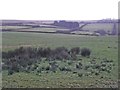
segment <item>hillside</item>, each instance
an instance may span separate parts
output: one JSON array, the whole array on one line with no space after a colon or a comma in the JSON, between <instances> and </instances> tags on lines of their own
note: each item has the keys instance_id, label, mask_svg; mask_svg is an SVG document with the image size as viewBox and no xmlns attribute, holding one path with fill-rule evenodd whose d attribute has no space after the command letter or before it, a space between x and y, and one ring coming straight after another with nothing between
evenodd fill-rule
<instances>
[{"instance_id":1,"label":"hillside","mask_svg":"<svg viewBox=\"0 0 120 90\"><path fill-rule=\"evenodd\" d=\"M96 20L92 21L94 20L86 21L67 21L63 20L59 21L47 20L2 20L2 25L4 26L0 26L0 29L2 29L2 31L11 31L28 32L48 33L51 32L49 33L54 33L71 34L77 34L84 35L82 34L89 35L117 35L118 33L118 21L116 20L110 20L104 19L106 20Z\"/></svg>"}]
</instances>

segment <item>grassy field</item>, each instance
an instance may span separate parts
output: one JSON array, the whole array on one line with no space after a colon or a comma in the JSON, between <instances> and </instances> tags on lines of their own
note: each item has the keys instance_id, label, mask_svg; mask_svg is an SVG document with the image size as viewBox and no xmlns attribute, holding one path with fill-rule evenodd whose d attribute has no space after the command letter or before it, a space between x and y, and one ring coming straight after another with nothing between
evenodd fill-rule
<instances>
[{"instance_id":1,"label":"grassy field","mask_svg":"<svg viewBox=\"0 0 120 90\"><path fill-rule=\"evenodd\" d=\"M11 29L15 30L18 29L27 28L31 28L27 26L0 26L0 29L9 29L7 30Z\"/></svg>"},{"instance_id":2,"label":"grassy field","mask_svg":"<svg viewBox=\"0 0 120 90\"><path fill-rule=\"evenodd\" d=\"M53 33L51 32L56 32L57 30L61 30L60 29L54 28L48 28L38 27L34 28L36 27L33 28L32 26L0 26L0 29L3 29L3 32L5 30L18 31L27 31L28 33L28 31L41 32L48 32L46 33L50 32ZM62 30L67 30L65 29L61 29Z\"/></svg>"},{"instance_id":3,"label":"grassy field","mask_svg":"<svg viewBox=\"0 0 120 90\"><path fill-rule=\"evenodd\" d=\"M85 66L89 64L89 63L94 57L98 65L104 58L107 58L109 60L113 60L114 67L113 65L110 73L102 72L101 71L100 75L88 75L87 77L86 73L89 73L89 69L88 71L82 70L78 70L78 72L83 73L84 73L84 76L80 77L79 78L77 74L73 74L72 72L62 72L58 70L57 71L56 73L50 72L43 72L37 75L35 71L30 73L20 72L9 76L7 73L7 71L3 71L3 87L48 87L53 87L51 88L60 87L62 88L67 87L78 87L82 88L87 87L117 87L118 71L118 40L116 36L97 36L99 37L93 36L86 36L74 35L60 34L56 34L32 33L12 32L3 32L2 35L2 47L3 51L13 50L20 47L20 46L29 47L49 47L54 48L63 46L69 49L73 47L79 47L81 48L86 47L92 50L92 52L90 58L82 57L80 56L79 58L83 60L74 61L73 63L74 64L70 66L74 71L75 64L80 62L84 64ZM57 61L57 62L61 67L62 65L64 66L68 65L69 60L64 61L66 62ZM39 64L40 65L46 65L49 63L46 61L44 61Z\"/></svg>"},{"instance_id":4,"label":"grassy field","mask_svg":"<svg viewBox=\"0 0 120 90\"><path fill-rule=\"evenodd\" d=\"M105 30L106 32L110 31L110 33L113 28L114 24L112 23L97 23L95 24L89 24L82 28L84 30L94 31L101 30ZM118 24L116 24L116 28L118 28Z\"/></svg>"},{"instance_id":5,"label":"grassy field","mask_svg":"<svg viewBox=\"0 0 120 90\"><path fill-rule=\"evenodd\" d=\"M57 29L55 28L33 28L29 29L22 29L19 31L37 31L40 32L38 31L43 32L56 32Z\"/></svg>"}]
</instances>

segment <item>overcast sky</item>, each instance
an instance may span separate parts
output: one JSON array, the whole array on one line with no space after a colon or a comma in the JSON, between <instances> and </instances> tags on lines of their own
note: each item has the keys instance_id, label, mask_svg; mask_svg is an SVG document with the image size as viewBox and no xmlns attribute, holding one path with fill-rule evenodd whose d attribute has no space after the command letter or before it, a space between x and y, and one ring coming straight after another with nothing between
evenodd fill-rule
<instances>
[{"instance_id":1,"label":"overcast sky","mask_svg":"<svg viewBox=\"0 0 120 90\"><path fill-rule=\"evenodd\" d=\"M10 19L27 20L93 20L104 19L108 18L117 19L118 17L118 1L120 0L0 0L0 19Z\"/></svg>"}]
</instances>

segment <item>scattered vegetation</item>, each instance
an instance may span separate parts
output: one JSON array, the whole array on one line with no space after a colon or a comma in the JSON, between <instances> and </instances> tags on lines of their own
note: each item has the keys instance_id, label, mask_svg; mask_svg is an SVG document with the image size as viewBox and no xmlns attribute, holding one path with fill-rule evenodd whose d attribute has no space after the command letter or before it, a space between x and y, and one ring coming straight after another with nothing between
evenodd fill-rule
<instances>
[{"instance_id":1,"label":"scattered vegetation","mask_svg":"<svg viewBox=\"0 0 120 90\"><path fill-rule=\"evenodd\" d=\"M85 36L70 35L48 34L24 33L16 32L12 33L8 32L4 32L3 35L3 54L4 56L2 65L3 67L3 87L7 87L7 88L11 87L15 88L24 87L22 88L29 87L34 87L32 88L41 87L45 88L47 87L51 87L55 88L62 87L78 87L83 88L88 87L107 87L105 88L112 87L117 87L117 79L118 81L117 74L118 63L117 60L118 60L117 51L118 50L113 47L117 47L117 38L115 37L110 36L104 37L89 37ZM87 47L91 52L90 51L90 56L82 56L81 54L83 47ZM23 46L23 56L22 54L14 55L16 48L19 49L20 46ZM80 46L79 50L80 50L79 54L74 52L74 49L72 53L72 48L78 47L79 46ZM57 48L63 48L59 51L62 53L66 53L64 57L64 54L56 53ZM68 49L66 51L63 47L58 47L61 46L66 46L64 47ZM51 53L45 53L50 50ZM33 51L30 53L26 52L28 51ZM26 49L28 48L32 48L30 50ZM12 61L15 63L10 63L10 61ZM9 55L7 55L8 53L9 51ZM37 47L40 46L39 48ZM110 48L107 47L109 46Z\"/></svg>"},{"instance_id":2,"label":"scattered vegetation","mask_svg":"<svg viewBox=\"0 0 120 90\"><path fill-rule=\"evenodd\" d=\"M79 47L75 47L69 50L67 48L63 47L58 47L54 49L48 48L50 47L44 48L40 48L42 47L37 48L27 47L21 47L17 49L14 49L16 50L6 52L2 52L3 61L4 65L3 64L3 69L8 69L8 73L11 74L14 72L24 71L26 70L30 70L30 69L34 71L34 70L38 68L38 66L39 65L35 64L41 61L41 59L46 58L47 61L64 60L70 60L77 59L74 57L78 57L75 55L80 55L80 49ZM55 62L51 63L50 62L49 66L44 69L46 70L50 70L54 72L55 72L56 68L58 67ZM90 50L88 49L82 49L81 55L85 56L85 57L91 54L89 52ZM63 67L59 69L62 71L72 71L69 68ZM79 65L76 65L76 68L81 68L81 64L79 62ZM70 61L68 64L72 64ZM42 71L44 68L43 66ZM82 54L85 53L84 55ZM31 67L33 68L30 68Z\"/></svg>"},{"instance_id":3,"label":"scattered vegetation","mask_svg":"<svg viewBox=\"0 0 120 90\"><path fill-rule=\"evenodd\" d=\"M87 76L90 74L86 73L80 73L79 71L85 70L86 71L91 73L92 74L96 75L100 75L101 72L105 72L110 73L112 68L111 63L114 61L110 60L106 59L108 58L103 59L100 63L96 63L95 58L90 60L90 64L88 65L83 64L81 60L80 62L79 59L76 64L73 59L73 55L78 56L89 57L91 53L91 50L87 48L85 48L81 49L81 52L79 47L70 48L72 49L68 50L67 48L63 47L58 47L54 49L48 48L50 47L44 48L40 48L42 47L37 48L27 47L21 47L12 51L4 52L2 53L3 57L3 68L4 70L8 70L8 75L11 75L16 72L25 72L29 73L32 72L36 72L36 75L38 75L43 72L45 72L47 73L51 71L55 73L58 71L67 72L73 72L73 74L78 74L78 77ZM60 61L64 61L64 65L60 66L62 65L58 62Z\"/></svg>"}]
</instances>

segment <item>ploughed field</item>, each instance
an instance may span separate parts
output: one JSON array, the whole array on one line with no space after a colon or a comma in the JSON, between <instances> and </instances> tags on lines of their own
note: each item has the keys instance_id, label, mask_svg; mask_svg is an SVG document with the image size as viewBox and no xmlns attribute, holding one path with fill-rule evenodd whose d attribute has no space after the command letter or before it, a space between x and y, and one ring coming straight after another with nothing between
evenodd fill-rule
<instances>
[{"instance_id":1,"label":"ploughed field","mask_svg":"<svg viewBox=\"0 0 120 90\"><path fill-rule=\"evenodd\" d=\"M67 87L65 88L74 87L84 88L87 87L103 87L101 88L108 87L118 87L117 83L118 77L118 40L116 36L82 36L78 35L60 34L39 33L19 32L2 32L2 51L4 52L13 51L17 48L23 47L25 48L30 47L34 48L38 48L40 47L45 48L49 47L53 50L59 47L64 47L70 50L71 48L78 47L80 48L80 52L83 48L88 48L91 52L90 57L86 57L82 56L79 52L76 56L76 58L68 59L61 59L63 60L57 59L53 60L49 60L45 57L37 58L37 63L33 64L29 67L29 70L23 70L23 69L18 72L14 72L13 74L9 74L7 69L3 69L3 73L2 87L13 88L18 87L22 87L27 88L25 87L36 88L55 88L59 87L62 88ZM56 66L55 69L50 69L53 64ZM4 63L4 58L3 61Z\"/></svg>"}]
</instances>

